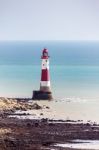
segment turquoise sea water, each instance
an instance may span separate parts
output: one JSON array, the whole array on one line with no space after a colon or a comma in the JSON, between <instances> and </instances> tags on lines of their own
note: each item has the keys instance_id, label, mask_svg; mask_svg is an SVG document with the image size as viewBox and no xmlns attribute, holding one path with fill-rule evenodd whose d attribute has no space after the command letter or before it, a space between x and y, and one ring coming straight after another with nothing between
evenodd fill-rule
<instances>
[{"instance_id":1,"label":"turquoise sea water","mask_svg":"<svg viewBox=\"0 0 99 150\"><path fill-rule=\"evenodd\" d=\"M0 42L0 96L19 97L31 97L32 95L32 91L38 89L39 89L41 68L41 60L40 58L42 49L45 47L49 49L50 56L50 65L51 83L53 94L55 98L63 98L72 97L87 98L98 99L99 97L99 42L73 42L57 41L53 41L47 42L49 41L28 42L25 41L21 42Z\"/></svg>"}]
</instances>

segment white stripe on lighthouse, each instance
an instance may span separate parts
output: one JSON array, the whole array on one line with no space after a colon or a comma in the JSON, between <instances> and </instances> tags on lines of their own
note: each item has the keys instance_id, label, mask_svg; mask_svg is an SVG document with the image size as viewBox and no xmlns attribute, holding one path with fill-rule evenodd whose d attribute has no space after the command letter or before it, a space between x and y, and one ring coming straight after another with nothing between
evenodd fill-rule
<instances>
[{"instance_id":1,"label":"white stripe on lighthouse","mask_svg":"<svg viewBox=\"0 0 99 150\"><path fill-rule=\"evenodd\" d=\"M49 60L47 59L42 59L42 69L49 69Z\"/></svg>"},{"instance_id":2,"label":"white stripe on lighthouse","mask_svg":"<svg viewBox=\"0 0 99 150\"><path fill-rule=\"evenodd\" d=\"M40 86L49 87L50 87L50 81L41 81L40 84Z\"/></svg>"}]
</instances>

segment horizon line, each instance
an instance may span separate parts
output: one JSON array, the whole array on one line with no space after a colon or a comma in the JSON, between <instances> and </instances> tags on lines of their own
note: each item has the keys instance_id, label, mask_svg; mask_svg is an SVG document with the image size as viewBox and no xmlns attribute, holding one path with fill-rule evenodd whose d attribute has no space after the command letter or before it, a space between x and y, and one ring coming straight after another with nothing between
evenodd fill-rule
<instances>
[{"instance_id":1,"label":"horizon line","mask_svg":"<svg viewBox=\"0 0 99 150\"><path fill-rule=\"evenodd\" d=\"M47 39L43 40L38 39L40 40L20 40L16 39L18 40L0 40L0 42L40 42L38 41L43 42L53 42L57 41L66 42L91 42L89 41L93 42L91 41L95 42L99 42L99 40L45 40Z\"/></svg>"}]
</instances>

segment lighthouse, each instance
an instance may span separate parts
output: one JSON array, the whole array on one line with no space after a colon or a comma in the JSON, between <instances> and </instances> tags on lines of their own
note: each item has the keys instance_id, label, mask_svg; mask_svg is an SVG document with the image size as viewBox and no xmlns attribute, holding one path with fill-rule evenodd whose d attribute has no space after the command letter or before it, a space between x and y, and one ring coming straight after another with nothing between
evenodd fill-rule
<instances>
[{"instance_id":1,"label":"lighthouse","mask_svg":"<svg viewBox=\"0 0 99 150\"><path fill-rule=\"evenodd\" d=\"M41 74L40 87L39 91L33 91L33 94L32 99L39 100L49 100L53 99L52 96L51 88L50 84L50 80L49 65L49 58L48 49L46 49L44 48L42 52L41 60L42 60L41 70Z\"/></svg>"}]
</instances>

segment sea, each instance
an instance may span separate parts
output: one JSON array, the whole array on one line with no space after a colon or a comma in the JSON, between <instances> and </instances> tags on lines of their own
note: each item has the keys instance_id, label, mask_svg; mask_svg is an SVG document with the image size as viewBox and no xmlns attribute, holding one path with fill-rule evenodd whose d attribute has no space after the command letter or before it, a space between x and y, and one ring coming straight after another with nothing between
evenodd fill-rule
<instances>
[{"instance_id":1,"label":"sea","mask_svg":"<svg viewBox=\"0 0 99 150\"><path fill-rule=\"evenodd\" d=\"M49 52L50 58L50 71L51 87L54 99L64 99L68 98L75 99L99 99L99 41L0 41L0 97L18 97L31 98L32 96L32 91L35 90L39 90L40 86L41 68L41 56L43 48L47 48Z\"/></svg>"}]
</instances>

